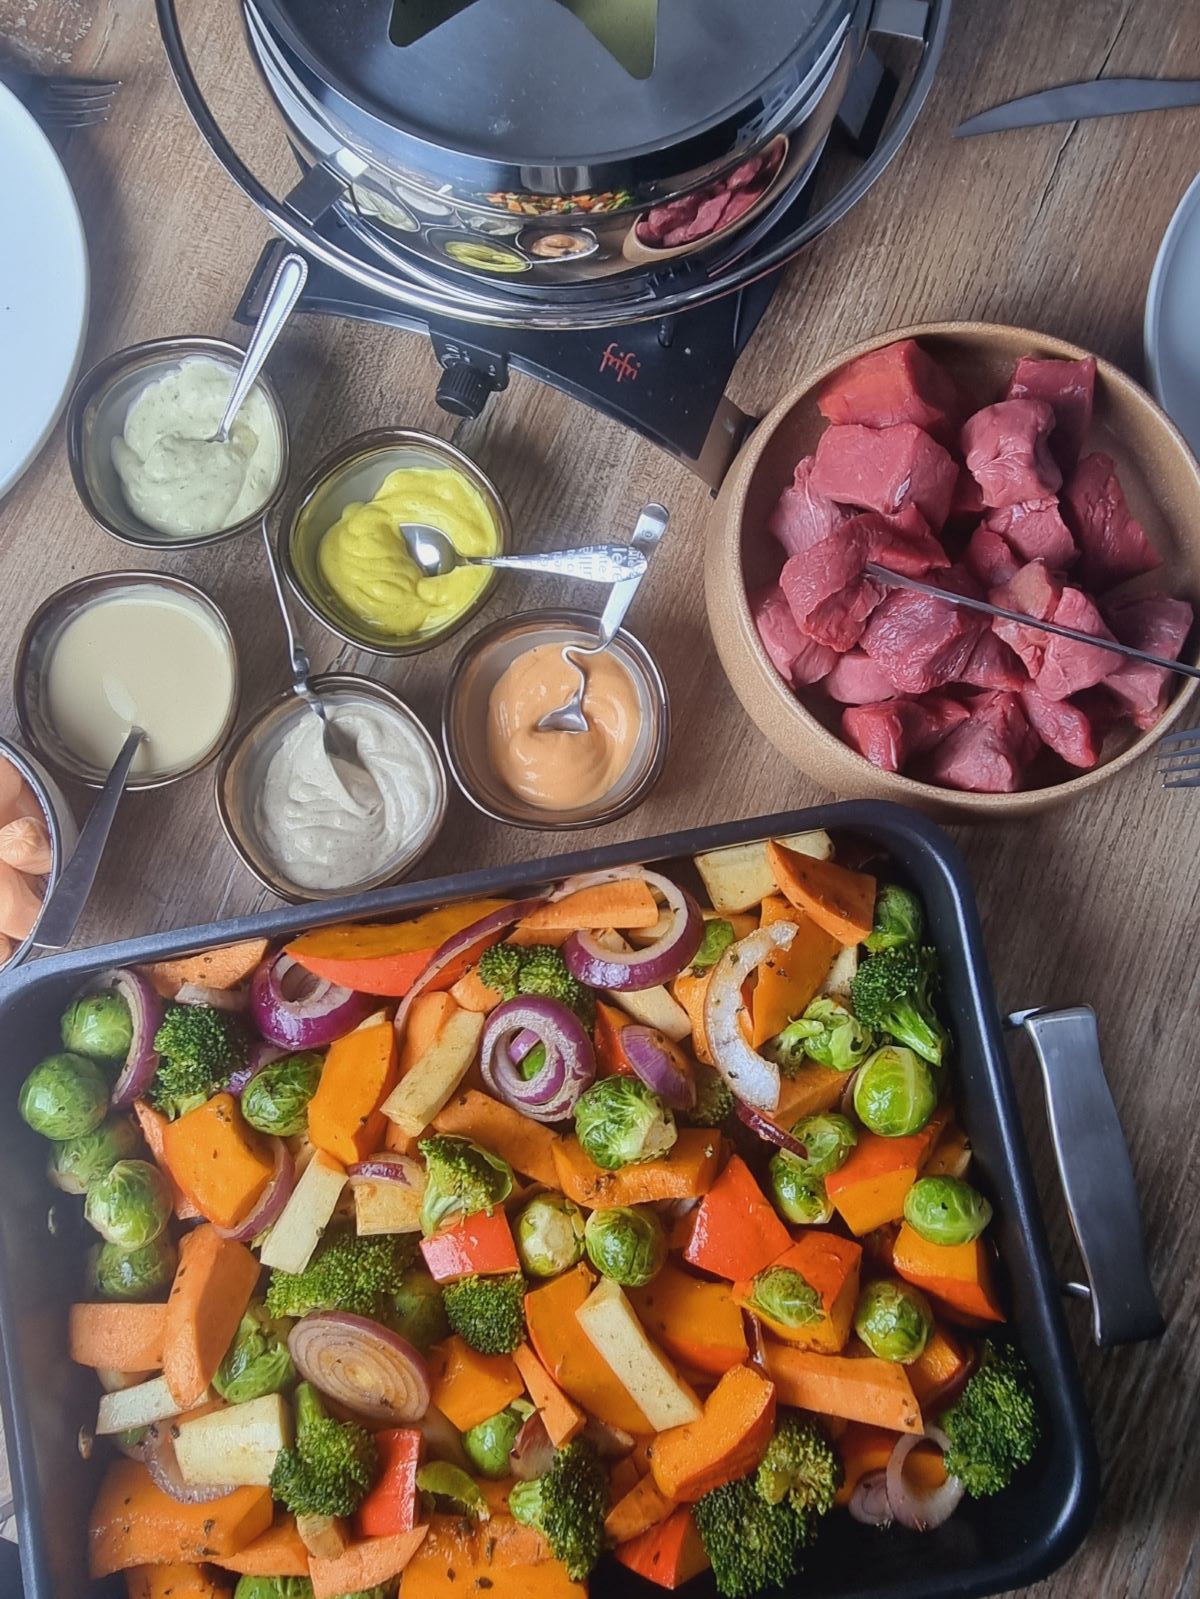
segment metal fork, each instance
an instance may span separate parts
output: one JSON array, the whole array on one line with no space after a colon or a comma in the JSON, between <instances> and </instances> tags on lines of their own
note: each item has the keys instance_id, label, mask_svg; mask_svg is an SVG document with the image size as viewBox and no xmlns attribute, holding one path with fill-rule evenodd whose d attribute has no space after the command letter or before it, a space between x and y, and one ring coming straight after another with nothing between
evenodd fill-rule
<instances>
[{"instance_id":1,"label":"metal fork","mask_svg":"<svg viewBox=\"0 0 1200 1599\"><path fill-rule=\"evenodd\" d=\"M1167 789L1200 788L1200 726L1168 732L1160 739L1157 755L1158 769L1162 775L1162 786Z\"/></svg>"},{"instance_id":2,"label":"metal fork","mask_svg":"<svg viewBox=\"0 0 1200 1599\"><path fill-rule=\"evenodd\" d=\"M43 75L5 66L0 69L0 82L10 89L39 123L48 128L74 129L100 124L108 119L120 81L79 79L65 76Z\"/></svg>"}]
</instances>

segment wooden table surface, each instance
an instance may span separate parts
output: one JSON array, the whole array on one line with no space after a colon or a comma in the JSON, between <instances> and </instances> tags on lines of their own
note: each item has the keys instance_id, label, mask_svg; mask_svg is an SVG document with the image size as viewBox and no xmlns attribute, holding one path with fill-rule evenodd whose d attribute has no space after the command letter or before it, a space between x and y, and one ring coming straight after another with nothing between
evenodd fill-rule
<instances>
[{"instance_id":1,"label":"wooden table surface","mask_svg":"<svg viewBox=\"0 0 1200 1599\"><path fill-rule=\"evenodd\" d=\"M1200 76L1200 7L1175 0L966 0L958 6L938 83L912 138L870 195L796 264L734 375L732 394L749 411L763 411L810 367L861 336L910 322L961 317L1005 321L1068 337L1140 374L1143 299L1158 242L1198 162L1197 112L1114 119L955 143L948 132L968 112L1053 82L1112 75ZM1080 806L1009 826L957 830L975 878L1001 1005L1090 1002L1098 1009L1112 1086L1132 1149L1168 1332L1158 1345L1096 1352L1083 1307L1069 1310L1104 1465L1104 1506L1083 1551L1035 1591L1044 1599L1179 1599L1200 1593L1198 1399L1200 1086L1193 1011L1200 862L1200 802L1162 793L1148 767L1128 772ZM524 544L625 535L644 500L664 501L673 525L631 620L661 661L674 699L675 735L665 778L641 810L597 837L610 840L814 803L822 794L785 766L748 721L724 680L707 635L700 568L708 491L664 454L570 400L519 375L479 422L457 426L432 403L437 367L421 339L369 326L299 319L286 334L272 366L290 415L295 460L303 466L356 430L403 423L455 437L499 481ZM138 339L185 332L230 335L229 317L268 231L204 146L168 77L149 0L0 0L0 47L38 65L123 79L113 121L60 144L87 224L94 275L86 363ZM72 491L61 428L0 510L0 681L6 681L24 618L48 592L86 572L154 565L202 582L228 609L239 644L248 711L285 686L285 663L255 539L148 561L91 525ZM249 911L270 903L225 844L207 775L128 801L79 938L86 943ZM242 115L242 149L264 176L285 182L290 162L244 55L231 4L210 1L201 63L219 108ZM456 797L429 872L528 858L588 842L590 837L526 834L486 823ZM364 671L394 684L433 726L454 642L404 664L361 657L306 620L303 632L317 665ZM1057 1263L1064 1277L1079 1275L1026 1049L1012 1054ZM514 585L496 591L482 621L517 603ZM16 730L10 703L1 702L0 726ZM548 585L521 600L558 597Z\"/></svg>"}]
</instances>

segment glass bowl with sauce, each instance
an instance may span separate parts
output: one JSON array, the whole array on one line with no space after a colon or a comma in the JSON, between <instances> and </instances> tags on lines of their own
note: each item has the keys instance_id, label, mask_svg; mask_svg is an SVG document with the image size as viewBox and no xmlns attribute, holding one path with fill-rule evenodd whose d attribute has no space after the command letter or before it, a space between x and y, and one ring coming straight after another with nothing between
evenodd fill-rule
<instances>
[{"instance_id":1,"label":"glass bowl with sauce","mask_svg":"<svg viewBox=\"0 0 1200 1599\"><path fill-rule=\"evenodd\" d=\"M498 574L494 569L461 567L444 577L422 578L395 527L400 522L430 524L442 528L462 554L503 554L512 544L509 513L494 484L468 456L445 441L417 430L391 429L354 436L318 466L285 507L279 539L279 559L290 586L311 614L345 643L385 656L403 656L431 648L458 630L485 603Z\"/></svg>"},{"instance_id":2,"label":"glass bowl with sauce","mask_svg":"<svg viewBox=\"0 0 1200 1599\"><path fill-rule=\"evenodd\" d=\"M131 791L161 787L193 774L216 757L235 726L239 694L239 671L234 640L225 615L209 596L192 584L166 574L133 571L98 574L73 583L48 596L29 621L19 647L14 672L14 702L22 732L53 765L92 787L101 786L132 725L140 725L148 734L134 759L127 786Z\"/></svg>"},{"instance_id":3,"label":"glass bowl with sauce","mask_svg":"<svg viewBox=\"0 0 1200 1599\"><path fill-rule=\"evenodd\" d=\"M287 420L278 394L266 375L260 375L237 417L227 447L201 444L217 427L244 352L229 342L202 337L175 337L138 344L111 354L83 374L72 396L67 412L67 448L74 484L87 513L109 534L127 544L158 550L183 550L231 538L254 528L279 500L287 478L289 455Z\"/></svg>"},{"instance_id":4,"label":"glass bowl with sauce","mask_svg":"<svg viewBox=\"0 0 1200 1599\"><path fill-rule=\"evenodd\" d=\"M44 852L41 858L23 860L19 871L8 859L0 860L0 973L11 972L33 948L40 912L29 926L31 894L44 906L77 842L78 829L66 797L45 767L31 755L6 738L0 736L0 828L30 817L45 830L40 842Z\"/></svg>"},{"instance_id":5,"label":"glass bowl with sauce","mask_svg":"<svg viewBox=\"0 0 1200 1599\"><path fill-rule=\"evenodd\" d=\"M596 616L575 610L533 610L498 620L475 635L456 660L447 684L443 714L443 740L451 773L468 799L483 813L496 820L531 829L558 830L591 827L614 820L641 804L662 772L669 746L670 714L667 688L653 656L635 636L620 629L605 654L582 659L587 684L583 705L598 732L545 734L533 728L539 714L564 702L577 678L561 665L561 645L592 646L596 641Z\"/></svg>"},{"instance_id":6,"label":"glass bowl with sauce","mask_svg":"<svg viewBox=\"0 0 1200 1599\"><path fill-rule=\"evenodd\" d=\"M310 682L343 731L351 735L365 758L380 797L352 782L349 793L335 780L323 751L320 721L291 689L272 701L242 729L226 751L215 777L216 804L227 837L248 870L268 889L293 904L378 888L406 874L429 849L441 829L447 805L447 783L441 754L427 730L403 700L382 684L354 675L326 674Z\"/></svg>"}]
</instances>

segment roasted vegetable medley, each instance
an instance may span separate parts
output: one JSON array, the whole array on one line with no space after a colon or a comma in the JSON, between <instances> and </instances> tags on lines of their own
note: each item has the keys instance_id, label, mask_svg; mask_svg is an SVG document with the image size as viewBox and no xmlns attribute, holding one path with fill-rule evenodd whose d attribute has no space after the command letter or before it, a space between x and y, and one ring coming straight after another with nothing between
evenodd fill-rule
<instances>
[{"instance_id":1,"label":"roasted vegetable medley","mask_svg":"<svg viewBox=\"0 0 1200 1599\"><path fill-rule=\"evenodd\" d=\"M125 1572L131 1599L448 1599L488 1588L491 1599L578 1599L602 1558L669 1589L707 1573L733 1599L788 1581L832 1514L923 1531L944 1523L964 1497L1002 1493L1039 1446L1038 1404L1029 1371L1005 1333L984 1196L953 1103L954 1046L939 1010L938 967L915 895L842 863L820 831L696 857L708 908L671 878L636 866L578 877L535 899L454 904L399 924L321 928L278 950L256 942L104 977L71 1002L47 1058L31 1066L17 1103L28 1126L48 1140L50 1181L81 1200L97 1239L68 1329L71 1358L98 1374L98 1412L88 1441L102 1475L88 1535L92 1575Z\"/></svg>"}]
</instances>

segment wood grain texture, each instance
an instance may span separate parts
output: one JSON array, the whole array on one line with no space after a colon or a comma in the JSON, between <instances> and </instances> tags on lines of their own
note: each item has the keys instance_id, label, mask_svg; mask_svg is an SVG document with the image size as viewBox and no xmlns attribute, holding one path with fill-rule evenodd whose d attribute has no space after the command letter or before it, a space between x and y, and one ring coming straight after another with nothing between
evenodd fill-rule
<instances>
[{"instance_id":1,"label":"wood grain texture","mask_svg":"<svg viewBox=\"0 0 1200 1599\"><path fill-rule=\"evenodd\" d=\"M733 379L733 397L756 413L834 351L880 328L939 318L996 319L1040 328L1092 348L1140 375L1142 302L1159 238L1198 161L1200 113L1183 111L953 142L949 130L970 111L1059 81L1103 75L1200 76L1200 7L1171 0L962 0L943 69L914 136L864 202L796 264ZM1073 808L1016 824L957 831L976 881L1001 1006L1091 1001L1098 1010L1114 1094L1128 1133L1169 1330L1160 1345L1099 1354L1089 1346L1085 1311L1070 1311L1105 1468L1104 1508L1083 1551L1034 1591L1040 1599L1183 1599L1200 1594L1198 1399L1200 1087L1193 1015L1200 883L1200 802L1164 794L1141 766ZM479 422L455 427L433 404L434 362L422 341L383 329L315 321L294 324L273 361L300 466L359 428L405 423L452 435L493 474L510 500L518 539L529 545L626 533L642 501L662 499L674 521L631 622L660 658L672 691L677 729L667 775L645 807L604 833L606 841L817 801L819 791L782 765L725 685L707 637L700 573L707 491L661 453L568 399L519 376ZM204 148L167 76L148 0L0 0L0 39L37 60L125 80L113 122L61 145L88 225L95 278L88 360L136 339L184 331L229 335L229 314L266 238L265 226ZM129 801L80 937L87 942L254 909L264 897L224 844L207 776ZM0 644L0 675L9 673L21 621L46 593L82 573L146 563L89 524L70 485L60 429L20 486L0 507L0 592L8 624ZM240 648L249 708L284 686L284 659L255 540L155 561L203 584L228 608ZM232 5L207 5L202 59L220 106L247 111L243 151L265 176L285 180L289 162L242 51ZM428 866L430 873L574 848L588 837L522 834L485 823L459 798ZM431 725L455 643L393 665L344 651L306 619L301 627L317 664L368 671L402 690ZM1017 1045L1012 1057L1057 1262L1064 1277L1078 1272L1048 1149L1030 1055ZM482 619L565 591L501 584Z\"/></svg>"}]
</instances>

